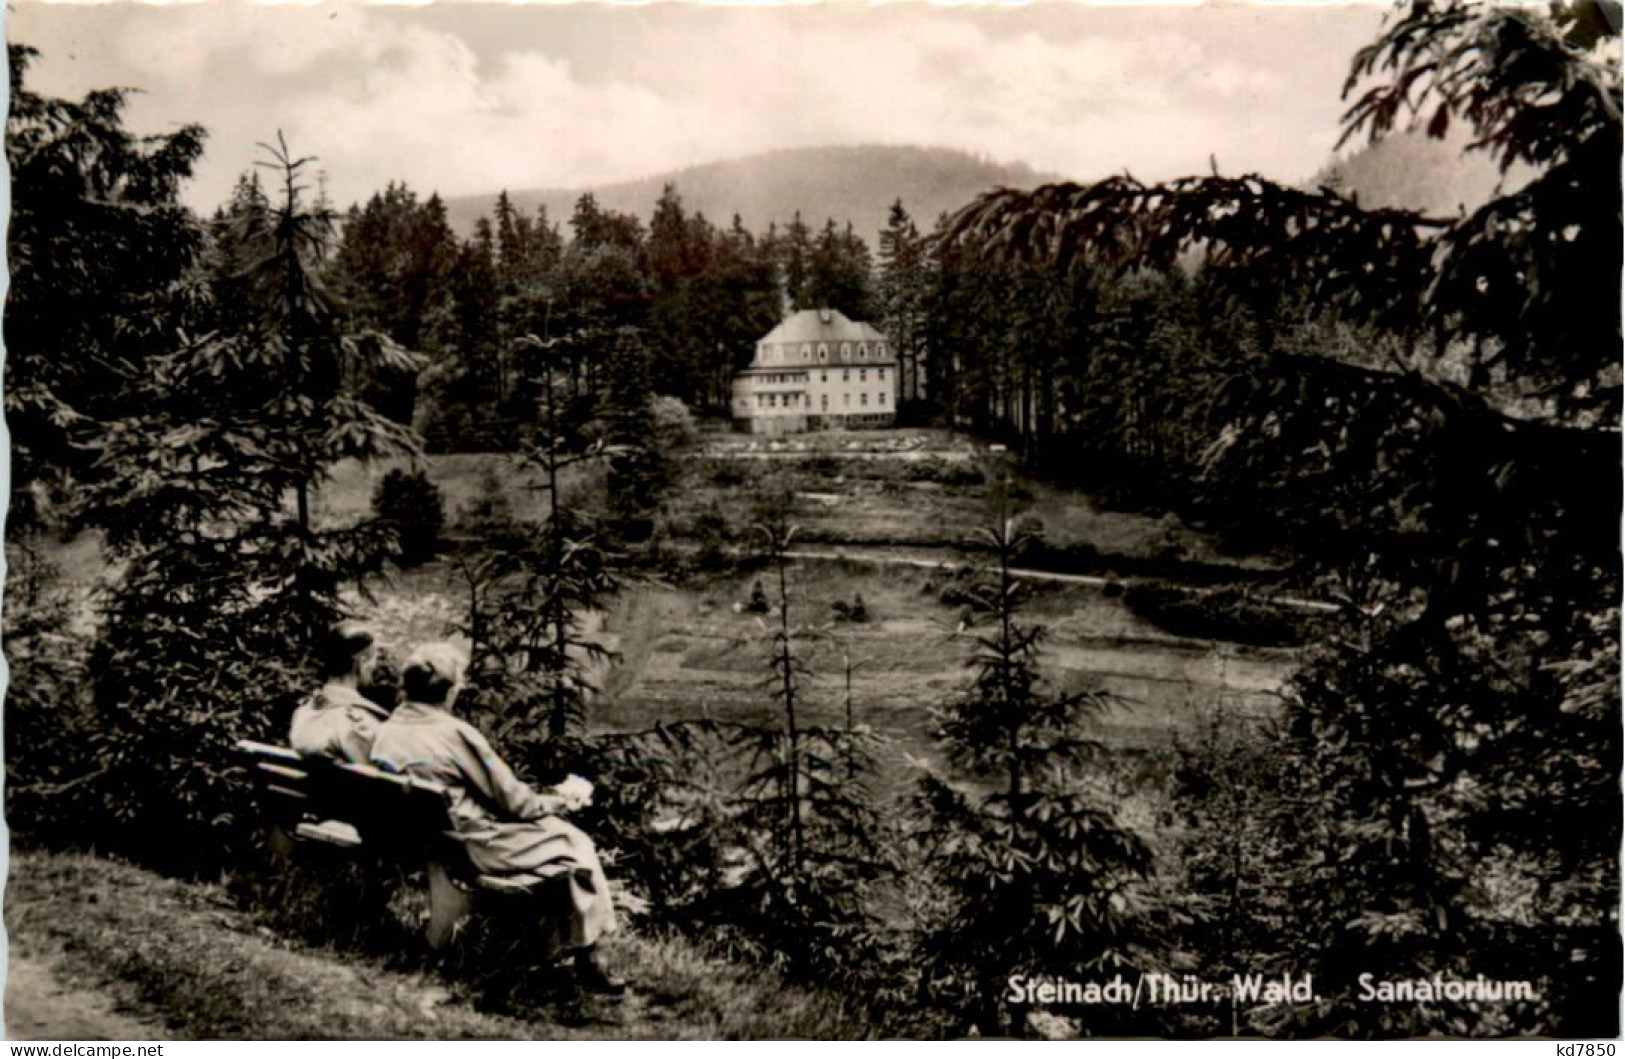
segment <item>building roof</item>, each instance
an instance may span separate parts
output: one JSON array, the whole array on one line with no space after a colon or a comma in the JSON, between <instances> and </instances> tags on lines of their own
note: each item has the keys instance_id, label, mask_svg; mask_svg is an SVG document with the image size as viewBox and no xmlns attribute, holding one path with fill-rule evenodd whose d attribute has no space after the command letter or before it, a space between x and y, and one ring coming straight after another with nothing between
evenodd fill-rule
<instances>
[{"instance_id":1,"label":"building roof","mask_svg":"<svg viewBox=\"0 0 1625 1059\"><path fill-rule=\"evenodd\" d=\"M763 343L787 343L843 341L860 341L883 342L888 339L868 323L852 321L838 310L823 308L798 311L787 317L759 341Z\"/></svg>"}]
</instances>

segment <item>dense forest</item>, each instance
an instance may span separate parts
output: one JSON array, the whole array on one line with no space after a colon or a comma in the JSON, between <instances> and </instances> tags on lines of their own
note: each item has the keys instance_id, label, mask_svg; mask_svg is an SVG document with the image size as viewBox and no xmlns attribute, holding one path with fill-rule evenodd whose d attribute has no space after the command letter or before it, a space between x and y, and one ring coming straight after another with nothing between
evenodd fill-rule
<instances>
[{"instance_id":1,"label":"dense forest","mask_svg":"<svg viewBox=\"0 0 1625 1059\"><path fill-rule=\"evenodd\" d=\"M753 234L736 217L725 227L687 209L671 184L665 187L647 220L601 208L592 193L582 195L562 227L541 207L532 215L516 209L504 192L467 240L456 239L438 195L422 200L404 185L392 185L344 215L324 280L343 303L347 327L380 331L430 359L422 375L373 380L380 408L408 423L414 420L434 450L498 450L512 447L534 423L539 372L512 351L515 339L526 334L568 341L573 394L592 392L614 336L633 331L646 346L650 387L706 413L726 412L732 372L748 361L753 343L789 309L833 306L860 320L876 312L870 250L850 225L828 220L816 229L795 213L784 227ZM214 224L263 208L264 190L247 178Z\"/></svg>"},{"instance_id":2,"label":"dense forest","mask_svg":"<svg viewBox=\"0 0 1625 1059\"><path fill-rule=\"evenodd\" d=\"M8 817L19 842L118 851L172 872L205 875L251 864L256 841L228 748L237 737L272 736L304 688L315 635L411 543L387 517L334 528L311 517L310 499L338 461L456 450L511 451L549 487L539 521L500 518L461 557L475 660L469 703L531 776L583 773L612 793L586 824L646 902L651 929L678 930L844 993L880 1034L1029 1033L1031 1007L1004 986L1015 975L1312 973L1318 1000L1220 1013L1171 1007L1059 1009L1087 1035L1610 1036L1618 1031L1620 254L1618 9L1404 5L1351 64L1344 138L1383 140L1411 120L1526 178L1445 217L1244 175L994 190L922 225L898 201L873 252L845 219L789 218L760 232L692 212L669 186L644 220L581 196L568 219L517 209L505 194L462 240L440 200L396 183L340 214L313 191L315 163L277 139L214 215L198 218L177 197L206 140L198 127L142 138L124 128L122 91L60 101L28 89L29 49L13 45L7 147L14 179L6 400L14 453L6 616ZM754 497L770 722L657 724L641 732L600 732L578 670L595 648L577 620L658 561L662 401L719 414L732 372L787 308L830 306L877 324L927 380L902 414L1007 444L1033 472L1125 507L1177 512L1232 540L1292 555L1293 587L1338 609L1289 687L1279 725L1231 730L1182 750L1154 827L1118 814L1111 754L1081 733L1101 696L1057 691L1042 679L1042 637L1012 571L1036 542L1005 510L973 542L988 565L965 597L976 619L964 687L934 707L940 761L902 786L874 782L899 753L872 729L806 722L806 662L788 570L795 534L779 497ZM1530 1004L1359 1005L1357 973L1532 980ZM114 571L88 630L30 544L86 526L100 531ZM609 516L568 504L559 474L602 462Z\"/></svg>"}]
</instances>

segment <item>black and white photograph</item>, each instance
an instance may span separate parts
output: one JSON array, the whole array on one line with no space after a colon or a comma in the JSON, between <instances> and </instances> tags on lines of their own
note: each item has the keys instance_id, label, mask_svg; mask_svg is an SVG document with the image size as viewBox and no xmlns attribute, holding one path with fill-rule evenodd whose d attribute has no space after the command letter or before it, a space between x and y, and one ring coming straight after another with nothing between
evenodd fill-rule
<instances>
[{"instance_id":1,"label":"black and white photograph","mask_svg":"<svg viewBox=\"0 0 1625 1059\"><path fill-rule=\"evenodd\" d=\"M4 560L5 1037L25 1041L1429 1039L1597 1041L1621 1034L1621 9L1619 3L924 4L72 3L12 0L4 14L9 63L3 385L9 471Z\"/></svg>"}]
</instances>

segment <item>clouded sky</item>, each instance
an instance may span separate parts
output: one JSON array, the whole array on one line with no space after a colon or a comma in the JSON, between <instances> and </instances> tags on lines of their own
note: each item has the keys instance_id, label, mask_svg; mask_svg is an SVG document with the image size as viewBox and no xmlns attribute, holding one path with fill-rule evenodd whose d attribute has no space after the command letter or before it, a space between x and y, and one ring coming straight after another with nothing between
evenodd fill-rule
<instances>
[{"instance_id":1,"label":"clouded sky","mask_svg":"<svg viewBox=\"0 0 1625 1059\"><path fill-rule=\"evenodd\" d=\"M115 83L143 89L129 110L131 126L147 133L194 121L210 130L208 151L187 197L198 208L213 208L255 158L254 144L284 130L297 153L319 156L334 200L343 205L399 178L421 192L484 193L503 187L573 187L640 177L682 166L777 148L836 144L891 143L955 147L1083 180L1124 170L1151 180L1207 170L1212 155L1223 172L1258 171L1293 183L1309 177L1325 162L1336 139L1342 81L1354 49L1374 36L1385 8L1238 4L1199 8L1090 7L1050 0L1019 7L870 6L512 6L454 3L427 6L248 6L217 1L167 6L84 6L17 0L7 14L7 37L42 51L29 83L46 94L72 96Z\"/></svg>"}]
</instances>

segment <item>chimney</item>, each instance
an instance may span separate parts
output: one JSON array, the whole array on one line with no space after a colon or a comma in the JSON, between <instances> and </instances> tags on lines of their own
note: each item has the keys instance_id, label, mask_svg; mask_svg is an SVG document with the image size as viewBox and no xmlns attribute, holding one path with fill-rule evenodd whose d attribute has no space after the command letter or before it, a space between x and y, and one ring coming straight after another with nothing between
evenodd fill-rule
<instances>
[{"instance_id":1,"label":"chimney","mask_svg":"<svg viewBox=\"0 0 1625 1059\"><path fill-rule=\"evenodd\" d=\"M821 323L827 325L832 322L832 310L828 308L821 308L817 311Z\"/></svg>"}]
</instances>

